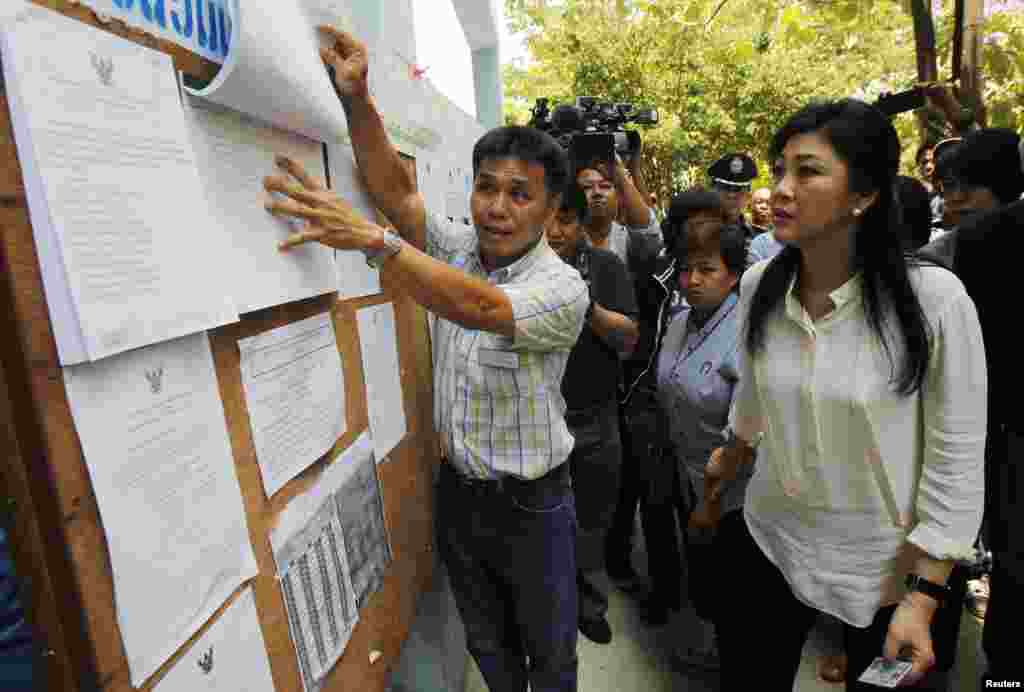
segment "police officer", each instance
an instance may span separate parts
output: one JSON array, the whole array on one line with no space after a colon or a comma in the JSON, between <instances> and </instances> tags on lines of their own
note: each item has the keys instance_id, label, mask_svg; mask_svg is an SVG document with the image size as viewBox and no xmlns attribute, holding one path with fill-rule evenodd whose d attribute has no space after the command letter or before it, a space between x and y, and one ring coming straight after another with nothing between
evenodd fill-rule
<instances>
[{"instance_id":1,"label":"police officer","mask_svg":"<svg viewBox=\"0 0 1024 692\"><path fill-rule=\"evenodd\" d=\"M748 242L764 230L755 227L748 223L744 215L744 211L750 202L752 181L759 175L754 159L744 153L729 153L719 159L709 167L707 172L713 187L720 195L728 218L728 222L740 226L744 231Z\"/></svg>"}]
</instances>

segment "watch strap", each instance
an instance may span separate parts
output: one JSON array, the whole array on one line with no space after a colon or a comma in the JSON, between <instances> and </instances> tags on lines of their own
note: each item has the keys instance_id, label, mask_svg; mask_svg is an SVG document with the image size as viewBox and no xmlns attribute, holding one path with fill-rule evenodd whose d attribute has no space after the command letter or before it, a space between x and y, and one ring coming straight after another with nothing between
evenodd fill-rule
<instances>
[{"instance_id":1,"label":"watch strap","mask_svg":"<svg viewBox=\"0 0 1024 692\"><path fill-rule=\"evenodd\" d=\"M725 447L729 447L736 446L739 442L743 442L747 446L756 451L763 438L763 433L757 434L753 440L747 441L737 436L731 425L727 425L722 432L723 443Z\"/></svg>"},{"instance_id":2,"label":"watch strap","mask_svg":"<svg viewBox=\"0 0 1024 692\"><path fill-rule=\"evenodd\" d=\"M938 584L913 573L907 575L905 585L910 592L917 591L936 599L940 604L944 603L950 592L950 588L948 585Z\"/></svg>"},{"instance_id":3,"label":"watch strap","mask_svg":"<svg viewBox=\"0 0 1024 692\"><path fill-rule=\"evenodd\" d=\"M381 249L364 252L367 264L376 269L380 269L386 259L397 254L401 251L403 242L400 236L399 236L390 229L384 229L383 237L384 245Z\"/></svg>"}]
</instances>

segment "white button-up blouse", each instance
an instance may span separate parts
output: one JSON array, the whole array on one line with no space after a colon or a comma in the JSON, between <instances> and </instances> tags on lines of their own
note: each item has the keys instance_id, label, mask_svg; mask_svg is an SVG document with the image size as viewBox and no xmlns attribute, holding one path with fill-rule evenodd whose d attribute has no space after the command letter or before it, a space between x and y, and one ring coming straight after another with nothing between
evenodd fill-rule
<instances>
[{"instance_id":1,"label":"white button-up blouse","mask_svg":"<svg viewBox=\"0 0 1024 692\"><path fill-rule=\"evenodd\" d=\"M730 413L731 426L742 439L765 433L746 495L745 518L752 535L768 558L781 569L799 600L857 627L867 627L880 607L899 601L914 557L908 543L941 560L970 557L982 514L987 381L984 347L975 307L958 278L943 268L922 266L909 268L911 281L932 331L932 352L923 386L910 396L897 395L891 382L893 371L879 340L870 329L861 302L861 280L859 274L831 294L835 310L813 323L790 286L782 303L766 318L764 349L751 359L744 345L740 350L740 377ZM744 273L738 319L746 326L751 301L768 262L760 262ZM893 363L899 368L904 350L893 314L889 323Z\"/></svg>"}]
</instances>

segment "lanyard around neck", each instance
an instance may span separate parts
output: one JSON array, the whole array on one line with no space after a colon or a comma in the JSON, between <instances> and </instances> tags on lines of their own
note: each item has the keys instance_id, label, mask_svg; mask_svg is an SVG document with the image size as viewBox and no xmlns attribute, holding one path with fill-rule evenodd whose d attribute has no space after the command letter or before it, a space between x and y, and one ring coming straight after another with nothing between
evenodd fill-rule
<instances>
[{"instance_id":1,"label":"lanyard around neck","mask_svg":"<svg viewBox=\"0 0 1024 692\"><path fill-rule=\"evenodd\" d=\"M683 336L676 362L673 371L677 368L704 344L707 339L716 331L718 327L731 313L735 308L738 302L734 302L717 321L714 322L710 329L705 330L698 342L691 347L686 347L689 340L689 327L690 323L688 315L687 324Z\"/></svg>"}]
</instances>

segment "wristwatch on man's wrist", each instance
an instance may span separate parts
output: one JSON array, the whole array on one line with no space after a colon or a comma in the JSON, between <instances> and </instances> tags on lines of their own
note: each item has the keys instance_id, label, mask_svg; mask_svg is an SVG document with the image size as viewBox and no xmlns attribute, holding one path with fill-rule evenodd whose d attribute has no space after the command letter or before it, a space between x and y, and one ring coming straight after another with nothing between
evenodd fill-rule
<instances>
[{"instance_id":1,"label":"wristwatch on man's wrist","mask_svg":"<svg viewBox=\"0 0 1024 692\"><path fill-rule=\"evenodd\" d=\"M949 585L940 584L933 582L911 572L907 577L905 584L908 591L912 592L917 591L933 598L938 602L940 606L945 602L951 591Z\"/></svg>"},{"instance_id":2,"label":"wristwatch on man's wrist","mask_svg":"<svg viewBox=\"0 0 1024 692\"><path fill-rule=\"evenodd\" d=\"M390 229L383 229L383 246L379 249L363 251L368 265L376 269L380 269L386 259L398 254L401 251L403 244L402 238Z\"/></svg>"}]
</instances>

